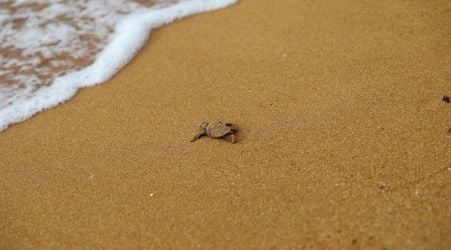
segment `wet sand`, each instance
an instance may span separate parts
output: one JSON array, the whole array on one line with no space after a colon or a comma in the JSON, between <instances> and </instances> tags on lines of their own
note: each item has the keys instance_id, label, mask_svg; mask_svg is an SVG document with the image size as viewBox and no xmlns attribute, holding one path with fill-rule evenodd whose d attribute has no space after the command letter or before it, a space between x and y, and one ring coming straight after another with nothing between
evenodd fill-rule
<instances>
[{"instance_id":1,"label":"wet sand","mask_svg":"<svg viewBox=\"0 0 451 250\"><path fill-rule=\"evenodd\" d=\"M150 41L130 64L105 84L80 91L73 100L11 127L0 134L0 249L68 248L256 249L451 249L451 133L451 105L440 100L444 94L451 95L450 5L448 1L356 1L346 0L300 1L243 0L231 8L186 19L154 31ZM236 122L241 130L236 144L206 138L190 143L200 121L218 121Z\"/></svg>"}]
</instances>

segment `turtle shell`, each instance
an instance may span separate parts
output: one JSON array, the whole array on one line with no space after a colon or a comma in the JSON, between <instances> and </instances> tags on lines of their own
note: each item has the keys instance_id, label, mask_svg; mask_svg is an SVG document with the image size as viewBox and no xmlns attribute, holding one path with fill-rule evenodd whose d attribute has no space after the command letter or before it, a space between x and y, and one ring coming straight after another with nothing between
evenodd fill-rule
<instances>
[{"instance_id":1,"label":"turtle shell","mask_svg":"<svg viewBox=\"0 0 451 250\"><path fill-rule=\"evenodd\" d=\"M218 123L210 123L206 128L206 133L211 137L218 138L224 136L228 134L232 131L232 128L221 122L216 122Z\"/></svg>"}]
</instances>

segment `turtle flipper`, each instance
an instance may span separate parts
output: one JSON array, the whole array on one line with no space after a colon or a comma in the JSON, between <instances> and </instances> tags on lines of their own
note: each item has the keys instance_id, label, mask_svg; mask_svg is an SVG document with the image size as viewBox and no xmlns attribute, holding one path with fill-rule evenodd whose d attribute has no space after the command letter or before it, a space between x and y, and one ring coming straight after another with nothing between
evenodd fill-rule
<instances>
[{"instance_id":1,"label":"turtle flipper","mask_svg":"<svg viewBox=\"0 0 451 250\"><path fill-rule=\"evenodd\" d=\"M236 141L235 137L233 133L231 133L223 137L223 139L232 143L236 143Z\"/></svg>"},{"instance_id":2,"label":"turtle flipper","mask_svg":"<svg viewBox=\"0 0 451 250\"><path fill-rule=\"evenodd\" d=\"M204 130L201 131L197 134L195 135L193 139L191 139L191 142L193 142L205 135L206 135L206 131Z\"/></svg>"}]
</instances>

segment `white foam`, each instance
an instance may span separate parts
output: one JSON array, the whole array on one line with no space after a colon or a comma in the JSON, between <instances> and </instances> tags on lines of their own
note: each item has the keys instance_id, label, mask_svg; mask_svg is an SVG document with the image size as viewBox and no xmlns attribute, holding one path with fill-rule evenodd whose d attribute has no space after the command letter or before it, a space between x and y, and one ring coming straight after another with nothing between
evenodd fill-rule
<instances>
[{"instance_id":1,"label":"white foam","mask_svg":"<svg viewBox=\"0 0 451 250\"><path fill-rule=\"evenodd\" d=\"M57 1L39 0L21 0L14 4L40 3L49 5L39 14L53 19L64 13L66 18L70 12L75 16L83 16L83 11L100 18L100 26L95 26L87 22L79 22L74 26L68 25L63 22L49 23L43 28L39 21L39 16L30 15L29 11L25 11L17 16L30 16L25 25L30 22L35 27L30 27L22 34L16 35L13 30L6 21L11 13L0 13L0 25L4 26L0 32L0 40L1 46L19 48L26 61L0 55L0 63L4 67L0 69L0 75L18 84L0 85L0 131L6 129L8 125L22 121L41 111L55 106L73 97L79 88L91 86L102 83L110 78L121 68L130 61L147 40L152 29L162 26L175 20L195 14L225 7L236 2L238 0L182 0L169 4L159 1L159 5L148 8L137 3L124 0L107 1L107 4L112 4L116 11L102 7L102 1L91 1L99 4L90 5L85 1L78 2L86 5L79 8L80 13L73 13L73 6L60 5ZM87 50L83 40L72 35L80 31L88 33L95 31L99 39L103 39L106 45L96 57L92 64L80 70L64 70L65 75L57 77L61 72L56 72L59 66L71 66L71 61L67 62L54 58L62 53L68 53L75 59L83 58L89 55L92 51ZM9 67L20 67L20 71L34 70L27 74L10 75ZM39 68L42 58L53 58L46 66ZM51 84L43 85L42 75L49 77ZM109 26L114 27L114 33L108 37ZM36 56L36 50L40 52L39 57ZM53 2L50 6L47 2Z\"/></svg>"}]
</instances>

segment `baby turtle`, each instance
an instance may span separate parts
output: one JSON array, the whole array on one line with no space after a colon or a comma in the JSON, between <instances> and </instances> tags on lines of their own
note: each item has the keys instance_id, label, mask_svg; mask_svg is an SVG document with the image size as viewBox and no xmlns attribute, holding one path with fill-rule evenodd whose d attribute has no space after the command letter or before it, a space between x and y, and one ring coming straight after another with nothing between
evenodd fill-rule
<instances>
[{"instance_id":1,"label":"baby turtle","mask_svg":"<svg viewBox=\"0 0 451 250\"><path fill-rule=\"evenodd\" d=\"M206 135L210 137L215 138L224 139L230 142L235 143L236 141L235 142L234 132L238 131L237 127L233 124L232 123L214 122L210 123L206 122L201 122L200 127L201 131L190 141L193 142L203 136Z\"/></svg>"}]
</instances>

